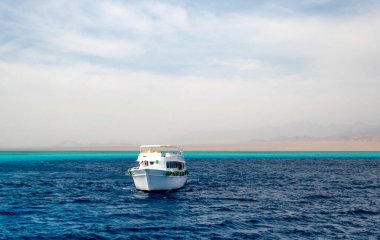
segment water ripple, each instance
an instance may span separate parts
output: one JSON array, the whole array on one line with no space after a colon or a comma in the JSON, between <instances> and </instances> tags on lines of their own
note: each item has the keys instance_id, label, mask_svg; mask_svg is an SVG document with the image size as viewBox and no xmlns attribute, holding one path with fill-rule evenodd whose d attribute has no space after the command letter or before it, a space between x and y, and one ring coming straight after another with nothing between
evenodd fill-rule
<instances>
[{"instance_id":1,"label":"water ripple","mask_svg":"<svg viewBox=\"0 0 380 240\"><path fill-rule=\"evenodd\" d=\"M107 158L106 152L94 159L83 154L79 158L55 155L59 161L38 159L30 162L31 154L23 160L0 163L0 238L46 238L123 239L127 238L138 239L203 239L257 239L342 238L363 239L380 237L380 160L368 158L293 158L289 157L249 158L247 154L240 158L218 157L214 155L203 158L199 155L188 160L190 174L188 184L178 191L162 193L145 193L136 191L131 178L125 175L128 168L135 165L134 158L124 158L120 153L114 158Z\"/></svg>"}]
</instances>

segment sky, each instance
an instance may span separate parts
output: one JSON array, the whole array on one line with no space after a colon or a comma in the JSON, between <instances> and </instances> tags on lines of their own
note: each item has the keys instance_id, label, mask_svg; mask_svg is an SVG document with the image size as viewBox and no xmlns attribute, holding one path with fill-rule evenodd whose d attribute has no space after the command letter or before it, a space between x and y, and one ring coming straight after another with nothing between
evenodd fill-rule
<instances>
[{"instance_id":1,"label":"sky","mask_svg":"<svg viewBox=\"0 0 380 240\"><path fill-rule=\"evenodd\" d=\"M380 1L354 0L214 1L35 1L0 1L0 148L37 147L53 146L69 142L83 145L100 144L189 144L242 142L260 138L275 138L292 129L300 129L297 134L306 135L307 129L317 132L315 125L331 131L358 125L378 126L380 122Z\"/></svg>"}]
</instances>

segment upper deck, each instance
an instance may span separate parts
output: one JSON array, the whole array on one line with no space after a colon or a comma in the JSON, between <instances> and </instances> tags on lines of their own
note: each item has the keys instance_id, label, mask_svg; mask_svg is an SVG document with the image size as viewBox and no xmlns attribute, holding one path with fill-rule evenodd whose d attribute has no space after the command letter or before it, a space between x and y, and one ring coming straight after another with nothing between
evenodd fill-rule
<instances>
[{"instance_id":1,"label":"upper deck","mask_svg":"<svg viewBox=\"0 0 380 240\"><path fill-rule=\"evenodd\" d=\"M164 156L167 155L177 155L181 156L183 155L183 151L180 147L169 145L142 145L140 148L140 154L159 154Z\"/></svg>"},{"instance_id":2,"label":"upper deck","mask_svg":"<svg viewBox=\"0 0 380 240\"><path fill-rule=\"evenodd\" d=\"M184 158L183 151L182 149L176 146L168 145L142 145L140 148L140 153L137 159L137 161L141 163L140 164L144 162L148 163L149 161L149 167L158 168L165 168L166 166L166 162L171 161L175 161L184 162Z\"/></svg>"}]
</instances>

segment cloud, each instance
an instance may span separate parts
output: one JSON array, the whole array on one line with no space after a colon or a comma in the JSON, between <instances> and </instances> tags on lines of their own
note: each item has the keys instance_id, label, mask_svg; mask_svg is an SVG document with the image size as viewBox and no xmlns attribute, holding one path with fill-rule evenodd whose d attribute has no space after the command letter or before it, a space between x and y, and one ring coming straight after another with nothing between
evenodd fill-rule
<instances>
[{"instance_id":1,"label":"cloud","mask_svg":"<svg viewBox=\"0 0 380 240\"><path fill-rule=\"evenodd\" d=\"M259 123L261 118L268 114L266 107L263 103L269 100L266 95L268 91L260 92L273 86L266 83L259 85L244 81L215 81L205 78L194 76L175 77L143 72L131 72L97 67L89 65L79 65L75 67L31 66L24 64L9 64L1 63L0 69L3 74L0 90L2 115L1 130L4 134L2 145L31 145L29 135L34 139L33 144L41 145L69 139L83 143L101 141L105 138L123 142L125 138L132 138L136 142L142 142L146 139L158 141L164 139L168 139L173 135L190 132L194 129L203 130L214 129L218 130L224 129L227 123L233 126Z\"/></svg>"},{"instance_id":2,"label":"cloud","mask_svg":"<svg viewBox=\"0 0 380 240\"><path fill-rule=\"evenodd\" d=\"M115 28L123 30L129 29L136 32L136 33L152 35L166 33L182 29L180 28L186 25L188 19L186 10L182 7L159 2L148 2L144 4L123 4L112 2L103 2L98 5L97 10L101 18L100 23L112 28L117 27Z\"/></svg>"},{"instance_id":3,"label":"cloud","mask_svg":"<svg viewBox=\"0 0 380 240\"><path fill-rule=\"evenodd\" d=\"M247 59L235 59L228 61L226 61L214 59L212 62L217 65L219 65L225 67L230 67L236 69L240 71L252 71L261 69L262 67L261 63L258 61Z\"/></svg>"},{"instance_id":4,"label":"cloud","mask_svg":"<svg viewBox=\"0 0 380 240\"><path fill-rule=\"evenodd\" d=\"M24 2L17 6L11 2L0 2L0 71L2 75L0 81L0 130L3 135L0 146L12 146L45 145L70 140L85 144L91 142L131 142L138 143L161 141L195 139L205 142L218 140L217 134L225 131L238 133L233 140L247 139L247 135L239 134L247 130L304 121L324 125L332 123L347 124L358 121L373 124L380 122L380 114L375 110L380 103L377 92L380 88L378 63L380 54L379 5L367 3L361 5L353 0L345 6L327 1L295 4L291 1L247 4L245 8L229 4L219 7L212 4L188 3L175 4L170 2L68 1L42 2L39 4ZM214 131L215 135L202 134Z\"/></svg>"},{"instance_id":5,"label":"cloud","mask_svg":"<svg viewBox=\"0 0 380 240\"><path fill-rule=\"evenodd\" d=\"M76 54L84 54L107 58L113 58L128 57L135 54L144 52L145 45L151 42L150 37L158 37L173 41L176 32L186 25L187 19L187 13L182 7L161 3L138 4L103 1L94 3L85 1L73 2L61 1L57 2L45 2L41 7L37 4L22 4L19 11L10 3L1 3L0 10L3 14L2 30L3 34L0 50L7 55L20 54L18 61L22 61L25 50L38 51L48 56L53 51L55 55L59 54L68 60L81 61Z\"/></svg>"},{"instance_id":6,"label":"cloud","mask_svg":"<svg viewBox=\"0 0 380 240\"><path fill-rule=\"evenodd\" d=\"M75 53L83 53L96 56L103 57L112 57L116 58L123 57L128 57L132 55L136 54L140 51L140 47L135 43L128 40L104 39L85 36L78 35L74 34L66 34L68 35L61 36L58 40L57 47L64 51L71 51Z\"/></svg>"}]
</instances>

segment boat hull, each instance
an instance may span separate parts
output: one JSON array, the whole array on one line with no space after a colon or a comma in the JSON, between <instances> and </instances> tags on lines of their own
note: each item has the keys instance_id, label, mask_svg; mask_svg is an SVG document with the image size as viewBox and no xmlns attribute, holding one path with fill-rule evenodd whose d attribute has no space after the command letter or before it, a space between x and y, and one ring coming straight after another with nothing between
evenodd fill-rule
<instances>
[{"instance_id":1,"label":"boat hull","mask_svg":"<svg viewBox=\"0 0 380 240\"><path fill-rule=\"evenodd\" d=\"M147 191L158 191L173 190L178 189L182 187L186 184L187 180L187 175L183 176L166 176L167 171L163 170L149 169L138 169L136 170L132 170L131 172L135 185L138 190Z\"/></svg>"}]
</instances>

